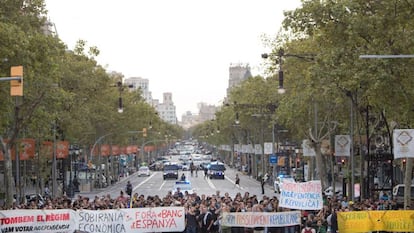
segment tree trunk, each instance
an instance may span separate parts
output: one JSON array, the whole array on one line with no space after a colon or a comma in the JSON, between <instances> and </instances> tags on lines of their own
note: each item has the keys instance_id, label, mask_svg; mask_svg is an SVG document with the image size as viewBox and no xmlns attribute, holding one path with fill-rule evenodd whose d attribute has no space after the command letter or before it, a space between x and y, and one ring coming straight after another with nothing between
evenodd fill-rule
<instances>
[{"instance_id":1,"label":"tree trunk","mask_svg":"<svg viewBox=\"0 0 414 233\"><path fill-rule=\"evenodd\" d=\"M3 153L4 157L4 169L5 175L4 173L5 187L5 191L6 207L7 209L11 208L11 207L13 203L13 181L12 166L12 162L9 148L7 147L11 144L6 144L1 136L0 137L0 148Z\"/></svg>"},{"instance_id":2,"label":"tree trunk","mask_svg":"<svg viewBox=\"0 0 414 233\"><path fill-rule=\"evenodd\" d=\"M412 178L412 174L414 158L407 158L405 174L404 185L405 186L404 191L404 209L410 209L411 205L411 192Z\"/></svg>"},{"instance_id":3,"label":"tree trunk","mask_svg":"<svg viewBox=\"0 0 414 233\"><path fill-rule=\"evenodd\" d=\"M315 156L316 162L316 166L315 166L319 176L320 182L321 180L322 190L324 190L328 187L327 170L326 165L322 157L321 147L321 143L314 143L314 145L316 157Z\"/></svg>"}]
</instances>

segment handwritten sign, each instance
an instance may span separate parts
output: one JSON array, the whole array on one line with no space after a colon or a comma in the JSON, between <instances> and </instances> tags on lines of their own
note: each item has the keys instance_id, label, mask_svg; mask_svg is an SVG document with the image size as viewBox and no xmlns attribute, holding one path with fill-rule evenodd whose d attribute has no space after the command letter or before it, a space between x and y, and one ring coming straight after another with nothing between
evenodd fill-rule
<instances>
[{"instance_id":1,"label":"handwritten sign","mask_svg":"<svg viewBox=\"0 0 414 233\"><path fill-rule=\"evenodd\" d=\"M414 210L406 210L394 211L390 210L388 211L360 211L342 212L338 212L338 224L339 232L343 233L364 232L386 231L387 232L414 232Z\"/></svg>"},{"instance_id":2,"label":"handwritten sign","mask_svg":"<svg viewBox=\"0 0 414 233\"><path fill-rule=\"evenodd\" d=\"M321 182L317 180L306 182L300 183L288 182L284 182L281 188L280 201L279 206L291 209L308 210L319 210L323 208L322 191Z\"/></svg>"},{"instance_id":3,"label":"handwritten sign","mask_svg":"<svg viewBox=\"0 0 414 233\"><path fill-rule=\"evenodd\" d=\"M300 219L301 215L300 211L290 211L288 212L239 212L223 213L223 216L221 224L224 226L237 227L235 226L246 227L278 227L298 225L301 223Z\"/></svg>"},{"instance_id":4,"label":"handwritten sign","mask_svg":"<svg viewBox=\"0 0 414 233\"><path fill-rule=\"evenodd\" d=\"M59 210L12 210L0 211L0 229L2 233L17 232L44 232L46 233L51 232L56 232L65 233L74 232L76 224L76 215L73 210L65 209Z\"/></svg>"},{"instance_id":5,"label":"handwritten sign","mask_svg":"<svg viewBox=\"0 0 414 233\"><path fill-rule=\"evenodd\" d=\"M99 210L100 211L90 210L81 210L77 212L78 216L78 226L76 229L81 231L93 233L96 232L123 232L127 233L132 232L171 232L184 231L185 227L185 212L183 207L158 207L156 208L140 208Z\"/></svg>"}]
</instances>

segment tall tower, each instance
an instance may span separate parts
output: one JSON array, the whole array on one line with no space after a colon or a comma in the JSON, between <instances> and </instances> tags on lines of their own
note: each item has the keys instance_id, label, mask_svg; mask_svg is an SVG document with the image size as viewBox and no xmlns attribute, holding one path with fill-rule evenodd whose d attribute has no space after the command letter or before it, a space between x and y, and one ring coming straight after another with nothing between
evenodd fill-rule
<instances>
[{"instance_id":1,"label":"tall tower","mask_svg":"<svg viewBox=\"0 0 414 233\"><path fill-rule=\"evenodd\" d=\"M251 77L252 77L251 70L249 64L235 63L237 64L230 64L229 71L229 84L227 90L227 96L229 95L231 88L238 85L243 81Z\"/></svg>"}]
</instances>

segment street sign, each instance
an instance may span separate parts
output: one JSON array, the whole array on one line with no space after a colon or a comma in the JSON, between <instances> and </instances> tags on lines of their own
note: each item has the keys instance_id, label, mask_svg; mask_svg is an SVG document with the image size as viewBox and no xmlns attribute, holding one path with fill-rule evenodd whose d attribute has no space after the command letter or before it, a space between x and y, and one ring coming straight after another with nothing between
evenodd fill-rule
<instances>
[{"instance_id":1,"label":"street sign","mask_svg":"<svg viewBox=\"0 0 414 233\"><path fill-rule=\"evenodd\" d=\"M269 163L272 164L277 164L277 156L274 154L273 154L269 156Z\"/></svg>"}]
</instances>

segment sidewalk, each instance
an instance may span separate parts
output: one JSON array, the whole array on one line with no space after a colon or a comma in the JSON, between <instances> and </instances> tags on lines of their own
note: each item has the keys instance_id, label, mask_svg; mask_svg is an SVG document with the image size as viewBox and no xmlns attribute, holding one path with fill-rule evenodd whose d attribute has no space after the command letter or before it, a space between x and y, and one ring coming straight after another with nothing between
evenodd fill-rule
<instances>
[{"instance_id":1,"label":"sidewalk","mask_svg":"<svg viewBox=\"0 0 414 233\"><path fill-rule=\"evenodd\" d=\"M138 172L136 172L126 177L122 177L116 182L103 188L94 188L90 191L83 191L75 193L74 198L75 198L79 195L84 196L88 196L86 197L92 198L98 195L98 196L102 196L99 194L109 192L109 190L114 188L114 186L118 186L121 185L122 187L126 185L128 181L133 179L137 177L138 176Z\"/></svg>"}]
</instances>

